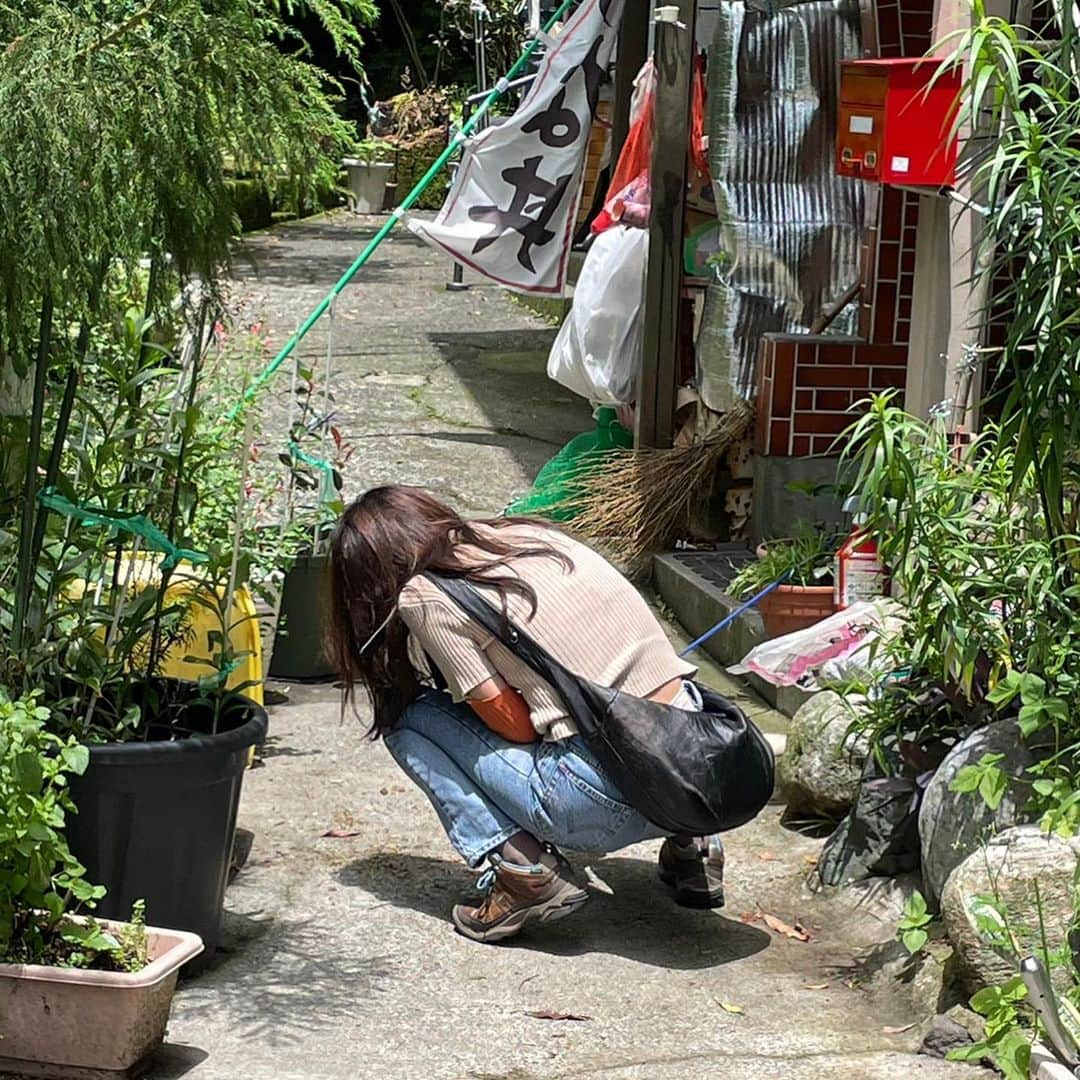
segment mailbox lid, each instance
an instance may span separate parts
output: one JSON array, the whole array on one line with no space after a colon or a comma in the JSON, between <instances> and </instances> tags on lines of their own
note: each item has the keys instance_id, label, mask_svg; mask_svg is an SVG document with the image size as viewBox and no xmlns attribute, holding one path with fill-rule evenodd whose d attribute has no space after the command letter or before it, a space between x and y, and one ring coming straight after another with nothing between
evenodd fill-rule
<instances>
[{"instance_id":1,"label":"mailbox lid","mask_svg":"<svg viewBox=\"0 0 1080 1080\"><path fill-rule=\"evenodd\" d=\"M889 183L939 187L954 184L958 146L952 130L958 107L963 78L958 70L944 71L941 58L879 58L841 61L839 129L837 135L837 169L842 174ZM872 120L874 132L867 131Z\"/></svg>"}]
</instances>

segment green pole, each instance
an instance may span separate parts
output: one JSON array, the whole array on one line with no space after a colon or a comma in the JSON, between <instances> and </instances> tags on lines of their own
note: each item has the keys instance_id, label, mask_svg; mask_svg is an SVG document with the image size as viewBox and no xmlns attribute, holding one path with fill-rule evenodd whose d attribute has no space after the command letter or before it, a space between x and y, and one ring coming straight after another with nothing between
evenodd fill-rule
<instances>
[{"instance_id":1,"label":"green pole","mask_svg":"<svg viewBox=\"0 0 1080 1080\"><path fill-rule=\"evenodd\" d=\"M541 35L536 35L529 41L524 50L505 77L498 82L479 107L468 119L443 151L368 243L357 258L328 294L309 315L270 363L249 386L240 400L226 415L226 420L233 420L245 404L253 399L261 387L272 377L356 274L366 263L385 238L413 205L494 104L507 91L507 84L514 80L527 64L540 43ZM577 0L562 0L561 4L541 32L546 35Z\"/></svg>"}]
</instances>

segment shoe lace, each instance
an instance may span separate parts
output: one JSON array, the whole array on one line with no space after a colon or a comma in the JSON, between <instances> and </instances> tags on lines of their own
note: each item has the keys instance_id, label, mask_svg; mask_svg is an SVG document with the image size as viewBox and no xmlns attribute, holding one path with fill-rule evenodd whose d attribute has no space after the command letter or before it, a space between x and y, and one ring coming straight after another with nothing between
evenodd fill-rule
<instances>
[{"instance_id":1,"label":"shoe lace","mask_svg":"<svg viewBox=\"0 0 1080 1080\"><path fill-rule=\"evenodd\" d=\"M485 895L489 895L493 888L496 880L496 875L494 867L489 866L480 877L477 882L477 890Z\"/></svg>"}]
</instances>

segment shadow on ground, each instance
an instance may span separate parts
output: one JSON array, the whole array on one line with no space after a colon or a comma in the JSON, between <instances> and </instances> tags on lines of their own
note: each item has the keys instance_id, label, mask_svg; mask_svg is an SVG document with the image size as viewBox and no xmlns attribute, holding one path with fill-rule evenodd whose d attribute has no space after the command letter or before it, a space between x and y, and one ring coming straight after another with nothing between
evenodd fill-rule
<instances>
[{"instance_id":1,"label":"shadow on ground","mask_svg":"<svg viewBox=\"0 0 1080 1080\"><path fill-rule=\"evenodd\" d=\"M361 956L327 949L325 928L315 919L261 921L233 912L226 912L224 929L228 947L220 951L213 969L187 982L183 1002L184 1020L226 1021L239 1037L273 1045L295 1044L308 1032L334 1027L355 1019L358 1001L372 998L396 973L391 955Z\"/></svg>"},{"instance_id":2,"label":"shadow on ground","mask_svg":"<svg viewBox=\"0 0 1080 1080\"><path fill-rule=\"evenodd\" d=\"M504 946L562 956L606 953L661 968L687 970L710 968L750 957L769 946L771 937L761 930L715 912L679 908L656 880L654 864L640 859L619 857L603 859L599 873L614 892L612 896L594 893L590 903L571 919L528 931ZM476 903L478 893L469 889L470 875L462 865L422 855L375 853L343 868L335 875L338 883L363 889L382 901L448 922L450 909L457 902Z\"/></svg>"}]
</instances>

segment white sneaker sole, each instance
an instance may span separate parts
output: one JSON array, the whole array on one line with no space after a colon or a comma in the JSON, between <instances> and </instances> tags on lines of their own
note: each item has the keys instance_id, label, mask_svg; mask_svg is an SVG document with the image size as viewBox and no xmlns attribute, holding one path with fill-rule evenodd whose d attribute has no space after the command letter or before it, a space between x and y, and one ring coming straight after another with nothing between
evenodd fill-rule
<instances>
[{"instance_id":1,"label":"white sneaker sole","mask_svg":"<svg viewBox=\"0 0 1080 1080\"><path fill-rule=\"evenodd\" d=\"M460 914L463 906L456 906L452 912L452 920L458 932L472 940L488 943L495 942L515 935L530 922L548 923L557 921L575 912L589 900L588 893L568 884L564 889L543 903L520 909L509 914L502 920L482 930L478 930L463 920Z\"/></svg>"}]
</instances>

